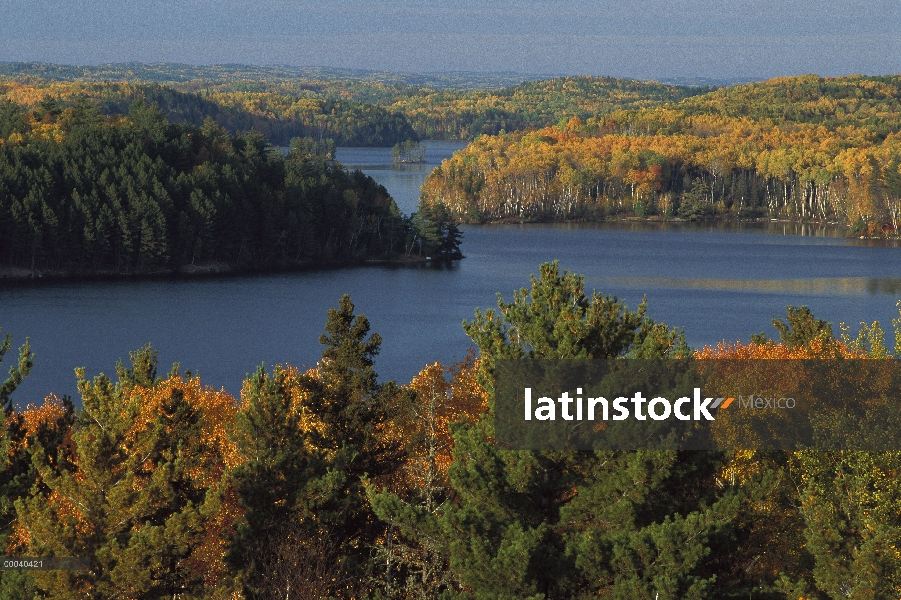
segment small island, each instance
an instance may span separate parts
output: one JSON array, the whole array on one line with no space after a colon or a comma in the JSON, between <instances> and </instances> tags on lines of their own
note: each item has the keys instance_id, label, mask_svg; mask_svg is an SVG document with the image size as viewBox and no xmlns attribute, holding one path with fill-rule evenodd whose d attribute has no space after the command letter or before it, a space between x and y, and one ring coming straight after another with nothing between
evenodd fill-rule
<instances>
[{"instance_id":1,"label":"small island","mask_svg":"<svg viewBox=\"0 0 901 600\"><path fill-rule=\"evenodd\" d=\"M391 156L395 164L421 164L426 162L425 157L426 147L418 141L411 140L407 140L394 145L391 151Z\"/></svg>"}]
</instances>

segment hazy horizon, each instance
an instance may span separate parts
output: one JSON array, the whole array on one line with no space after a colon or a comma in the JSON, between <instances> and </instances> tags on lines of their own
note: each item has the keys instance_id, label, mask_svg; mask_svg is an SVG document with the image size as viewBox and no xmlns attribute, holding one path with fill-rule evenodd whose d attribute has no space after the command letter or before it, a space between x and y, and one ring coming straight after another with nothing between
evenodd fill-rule
<instances>
[{"instance_id":1,"label":"hazy horizon","mask_svg":"<svg viewBox=\"0 0 901 600\"><path fill-rule=\"evenodd\" d=\"M487 86L501 81L504 85L515 85L514 81L533 81L563 77L610 77L640 81L654 81L687 85L707 85L718 84L731 85L766 80L781 76L737 77L632 77L628 75L621 75L578 73L539 73L535 72L458 70L407 72L382 69L359 69L318 65L306 65L219 63L199 64L168 62L141 62L63 63L39 61L0 61L0 74L3 74L3 65L15 65L18 70L23 64L68 69L87 69L106 68L123 70L127 68L160 68L163 72L170 67L212 71L222 68L231 68L289 73L294 72L307 72L311 78L315 72L322 72L326 79L336 78L367 79L374 81L387 81L396 80L402 82L429 80L433 78L447 78L452 82L456 76L459 80L483 78ZM100 77L99 72L92 77L88 75L73 77L79 79L85 78L93 81L118 80L111 76ZM51 80L70 79L59 74L36 73ZM142 80L141 74L138 70L135 79ZM177 81L188 80L182 75ZM815 73L804 73L811 75L820 75Z\"/></svg>"},{"instance_id":2,"label":"hazy horizon","mask_svg":"<svg viewBox=\"0 0 901 600\"><path fill-rule=\"evenodd\" d=\"M327 5L301 0L262 0L252 3L235 0L157 0L140 4L119 0L6 0L0 7L0 62L41 62L82 66L131 62L206 65L232 64L338 68L401 73L514 73L526 75L604 75L642 79L697 78L722 79L757 79L813 73L824 76L901 73L901 0L852 0L821 2L806 0L762 0L752 4L729 0L646 0L639 2L564 0L519 0L497 4L460 0L335 0Z\"/></svg>"}]
</instances>

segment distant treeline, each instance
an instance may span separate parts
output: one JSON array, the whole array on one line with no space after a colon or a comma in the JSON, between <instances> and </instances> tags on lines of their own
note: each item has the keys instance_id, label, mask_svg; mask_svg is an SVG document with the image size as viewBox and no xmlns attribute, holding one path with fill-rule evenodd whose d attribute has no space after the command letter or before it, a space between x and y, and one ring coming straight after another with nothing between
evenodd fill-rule
<instances>
[{"instance_id":1,"label":"distant treeline","mask_svg":"<svg viewBox=\"0 0 901 600\"><path fill-rule=\"evenodd\" d=\"M471 221L596 219L616 214L693 218L728 217L768 217L831 220L869 228L871 235L886 227L897 231L901 207L901 77L846 77L831 80L807 75L727 88L662 107L614 112L584 120L577 119L535 132L518 132L480 138L431 173L423 189L423 203L443 203L458 217Z\"/></svg>"},{"instance_id":2,"label":"distant treeline","mask_svg":"<svg viewBox=\"0 0 901 600\"><path fill-rule=\"evenodd\" d=\"M268 66L230 64L218 65L191 65L175 63L144 63L136 62L78 66L29 62L0 62L0 75L22 78L61 81L110 82L133 81L221 86L241 85L256 81L258 89L278 85L312 82L349 88L356 86L425 87L436 89L499 89L543 77L509 72L494 73L478 72L404 73L359 69L320 67Z\"/></svg>"},{"instance_id":3,"label":"distant treeline","mask_svg":"<svg viewBox=\"0 0 901 600\"><path fill-rule=\"evenodd\" d=\"M176 65L114 65L81 68L20 63L0 64L0 73L9 76L5 83L0 80L0 94L5 93L9 99L30 106L48 94L61 100L79 96L97 99L106 112L120 112L138 97L159 104L170 118L199 124L207 115L232 132L254 128L275 144L285 145L291 136L333 137L339 145L390 146L408 139L472 139L479 135L553 126L574 116L584 119L621 109L658 106L714 89L709 87L688 87L605 77L567 77L531 82L511 76L478 76L467 74L420 77L350 71L333 73L314 69L215 67L192 68Z\"/></svg>"},{"instance_id":4,"label":"distant treeline","mask_svg":"<svg viewBox=\"0 0 901 600\"><path fill-rule=\"evenodd\" d=\"M331 138L341 146L389 146L408 140L419 140L403 114L375 105L353 100L292 95L270 92L235 91L216 93L199 93L179 90L155 84L115 83L75 83L25 84L18 82L0 83L0 95L31 110L47 97L55 99L64 107L84 100L96 106L106 115L126 115L135 101L158 105L169 120L200 126L207 117L232 133L256 131L274 145L287 146L293 137Z\"/></svg>"},{"instance_id":5,"label":"distant treeline","mask_svg":"<svg viewBox=\"0 0 901 600\"><path fill-rule=\"evenodd\" d=\"M348 172L328 157L309 152L316 140L298 141L287 158L272 149L258 132L232 135L208 118L198 127L185 123L170 123L158 108L137 101L126 116L106 116L85 100L66 109L49 96L27 113L9 100L0 100L0 264L56 273L142 273L176 269L199 262L218 261L238 268L257 269L323 264L388 257L410 251L421 236L409 219L402 215L385 189L360 171ZM422 214L418 220L420 227L447 232ZM447 241L431 236L426 242L426 251Z\"/></svg>"},{"instance_id":6,"label":"distant treeline","mask_svg":"<svg viewBox=\"0 0 901 600\"><path fill-rule=\"evenodd\" d=\"M607 77L589 77L585 76L533 81L495 91L479 90L460 91L423 89L398 97L389 105L391 109L404 114L422 139L473 139L482 134L495 135L502 131L507 132L538 129L564 122L573 117L585 119L623 109L658 106L666 102L673 102L709 91L713 88L683 87Z\"/></svg>"}]
</instances>

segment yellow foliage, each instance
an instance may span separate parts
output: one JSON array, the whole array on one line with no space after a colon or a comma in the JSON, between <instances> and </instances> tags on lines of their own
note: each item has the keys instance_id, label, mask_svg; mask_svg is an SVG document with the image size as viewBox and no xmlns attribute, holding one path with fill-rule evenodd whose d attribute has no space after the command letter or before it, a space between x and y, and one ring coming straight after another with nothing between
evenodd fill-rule
<instances>
[{"instance_id":1,"label":"yellow foliage","mask_svg":"<svg viewBox=\"0 0 901 600\"><path fill-rule=\"evenodd\" d=\"M434 458L435 464L441 473L445 473L452 460L453 441L450 429L451 424L462 420L473 422L488 410L487 392L476 380L479 360L470 355L463 361L449 367L437 362L426 365L412 380L408 387L416 392L416 402L411 415L400 427L404 437L408 439L414 436L425 441L412 450L411 460L423 460L426 456L429 436L434 438L436 451Z\"/></svg>"},{"instance_id":2,"label":"yellow foliage","mask_svg":"<svg viewBox=\"0 0 901 600\"><path fill-rule=\"evenodd\" d=\"M203 467L199 467L190 475L205 487L209 487L219 480L226 468L232 468L239 463L240 458L233 443L227 433L237 413L237 404L235 398L223 390L218 391L209 386L203 387L199 377L186 378L181 375L173 375L150 388L138 386L132 389L131 393L137 396L140 412L126 436L126 445L131 446L138 437L145 432L162 413L164 402L175 392L182 393L186 401L201 413L200 422L203 443L209 446L212 456L220 457L212 461L205 461Z\"/></svg>"},{"instance_id":3,"label":"yellow foliage","mask_svg":"<svg viewBox=\"0 0 901 600\"><path fill-rule=\"evenodd\" d=\"M846 343L835 340L825 340L817 339L811 341L809 345L790 348L784 343L769 342L762 344L752 342L745 344L739 341L733 343L721 342L715 347L705 346L694 354L695 359L710 360L783 360L817 359L825 356L847 358L867 358L866 353L850 348Z\"/></svg>"}]
</instances>

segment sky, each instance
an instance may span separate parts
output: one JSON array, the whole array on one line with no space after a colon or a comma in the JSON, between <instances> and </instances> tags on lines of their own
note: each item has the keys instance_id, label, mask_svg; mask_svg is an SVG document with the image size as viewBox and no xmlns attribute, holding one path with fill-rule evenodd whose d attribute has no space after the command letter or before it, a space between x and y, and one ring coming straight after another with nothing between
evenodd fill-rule
<instances>
[{"instance_id":1,"label":"sky","mask_svg":"<svg viewBox=\"0 0 901 600\"><path fill-rule=\"evenodd\" d=\"M507 72L541 75L607 75L638 78L763 78L810 73L828 76L851 74L893 74L901 72L901 0L592 0L319 0L1 0L0 5L0 60L86 65L123 62L320 66L414 73L460 71Z\"/></svg>"}]
</instances>

